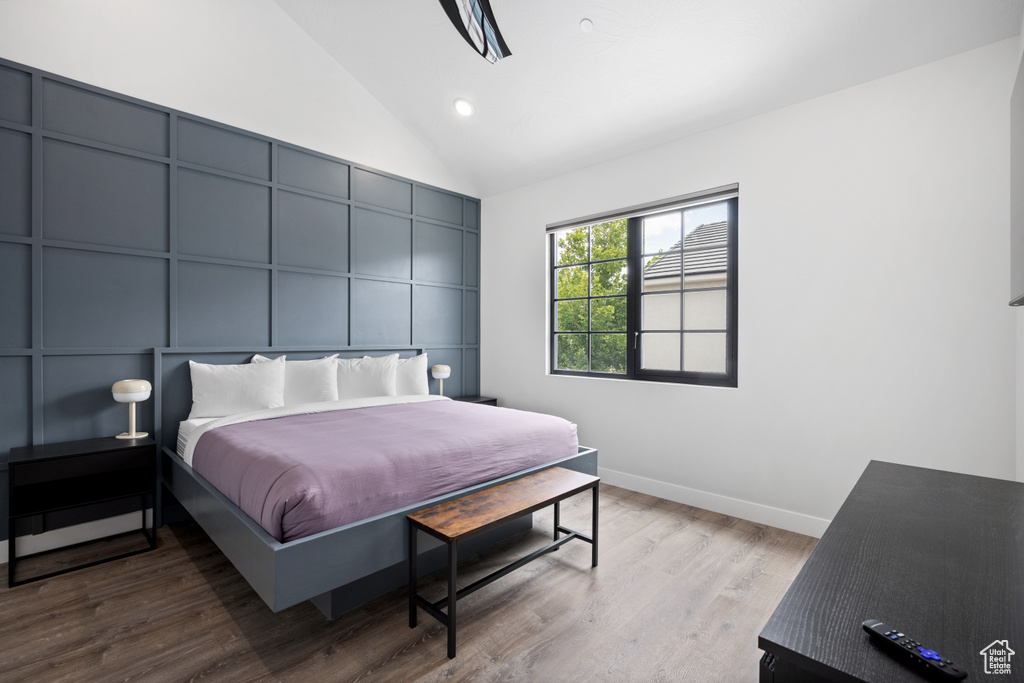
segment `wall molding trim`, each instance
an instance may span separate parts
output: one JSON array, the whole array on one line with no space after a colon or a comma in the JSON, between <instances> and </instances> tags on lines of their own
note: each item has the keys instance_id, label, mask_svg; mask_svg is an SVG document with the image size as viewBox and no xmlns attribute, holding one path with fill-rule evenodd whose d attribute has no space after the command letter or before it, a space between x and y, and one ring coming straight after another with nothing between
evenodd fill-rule
<instances>
[{"instance_id":1,"label":"wall molding trim","mask_svg":"<svg viewBox=\"0 0 1024 683\"><path fill-rule=\"evenodd\" d=\"M810 536L820 538L829 525L830 520L691 488L605 468L600 466L597 473L605 483L680 503Z\"/></svg>"}]
</instances>

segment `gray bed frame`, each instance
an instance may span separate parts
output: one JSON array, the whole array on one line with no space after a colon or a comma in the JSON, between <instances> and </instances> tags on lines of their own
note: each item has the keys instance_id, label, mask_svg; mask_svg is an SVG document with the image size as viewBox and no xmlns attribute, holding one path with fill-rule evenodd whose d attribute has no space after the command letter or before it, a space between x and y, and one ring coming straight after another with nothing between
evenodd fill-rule
<instances>
[{"instance_id":1,"label":"gray bed frame","mask_svg":"<svg viewBox=\"0 0 1024 683\"><path fill-rule=\"evenodd\" d=\"M191 383L187 360L220 364L249 362L253 350L159 348L154 350L154 390L157 439L162 448L162 476L164 486L209 536L274 613L309 599L330 619L407 583L408 535L406 516L410 512L514 479L556 465L593 475L597 473L597 450L580 446L576 455L558 459L499 478L314 535L284 543L279 542L176 455L177 424L187 416L191 406ZM423 351L412 347L331 350L275 347L257 353L275 356L285 352L292 359L318 358L335 352L344 357L397 353L408 358ZM526 516L478 536L473 544L466 544L465 553L473 552L532 527L532 516ZM441 542L422 543L418 562L424 574L445 565L445 554ZM168 500L157 508L166 509Z\"/></svg>"}]
</instances>

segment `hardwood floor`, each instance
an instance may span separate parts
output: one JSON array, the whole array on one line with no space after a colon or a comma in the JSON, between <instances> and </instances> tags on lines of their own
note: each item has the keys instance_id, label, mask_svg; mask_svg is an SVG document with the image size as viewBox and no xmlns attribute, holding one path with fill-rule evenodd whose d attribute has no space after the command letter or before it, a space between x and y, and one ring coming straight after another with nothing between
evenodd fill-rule
<instances>
[{"instance_id":1,"label":"hardwood floor","mask_svg":"<svg viewBox=\"0 0 1024 683\"><path fill-rule=\"evenodd\" d=\"M307 603L273 614L194 523L160 528L159 547L155 551L11 589L0 588L0 680L21 681L333 681L757 681L756 636L815 545L815 539L602 484L600 567L590 568L590 545L573 541L459 602L458 658L446 659L444 627L422 614L418 628L408 629L406 593L398 590L332 622ZM535 515L534 529L502 547L459 562L461 586L549 541L551 509ZM589 530L590 494L585 492L563 503L563 525ZM422 580L419 589L431 600L445 592L442 572Z\"/></svg>"}]
</instances>

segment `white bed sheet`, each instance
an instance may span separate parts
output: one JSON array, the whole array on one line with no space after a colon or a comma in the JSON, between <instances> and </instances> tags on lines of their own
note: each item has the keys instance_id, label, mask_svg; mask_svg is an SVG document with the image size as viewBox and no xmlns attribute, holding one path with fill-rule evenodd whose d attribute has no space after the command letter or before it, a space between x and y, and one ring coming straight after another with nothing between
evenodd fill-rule
<instances>
[{"instance_id":1,"label":"white bed sheet","mask_svg":"<svg viewBox=\"0 0 1024 683\"><path fill-rule=\"evenodd\" d=\"M219 418L195 418L180 422L178 432L176 449L179 457L185 452L194 432L200 427L205 424L213 421Z\"/></svg>"}]
</instances>

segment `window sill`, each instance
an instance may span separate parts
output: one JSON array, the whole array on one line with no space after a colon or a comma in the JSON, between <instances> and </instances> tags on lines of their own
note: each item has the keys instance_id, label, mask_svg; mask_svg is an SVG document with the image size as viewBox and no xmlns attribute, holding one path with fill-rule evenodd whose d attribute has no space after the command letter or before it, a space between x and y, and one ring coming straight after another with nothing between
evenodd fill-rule
<instances>
[{"instance_id":1,"label":"window sill","mask_svg":"<svg viewBox=\"0 0 1024 683\"><path fill-rule=\"evenodd\" d=\"M738 388L738 381L736 377L730 377L726 375L715 375L708 377L694 378L690 377L682 378L659 376L629 376L610 374L597 374L581 372L547 370L546 374L551 377L559 377L589 379L605 381L626 382L638 382L655 384L686 385L700 387L727 388Z\"/></svg>"}]
</instances>

